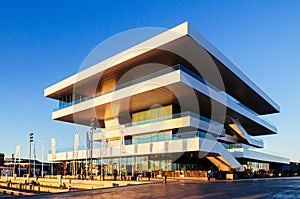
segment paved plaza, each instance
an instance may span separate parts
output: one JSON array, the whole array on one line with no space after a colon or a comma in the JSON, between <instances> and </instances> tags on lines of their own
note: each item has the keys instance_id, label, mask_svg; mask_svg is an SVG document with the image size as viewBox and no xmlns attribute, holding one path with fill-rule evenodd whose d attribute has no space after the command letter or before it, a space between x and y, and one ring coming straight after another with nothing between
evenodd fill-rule
<instances>
[{"instance_id":1,"label":"paved plaza","mask_svg":"<svg viewBox=\"0 0 300 199\"><path fill-rule=\"evenodd\" d=\"M152 184L123 187L95 190L75 192L64 193L34 196L30 198L74 198L86 199L89 198L160 198L188 198L192 199L197 198L294 198L300 198L300 177L295 177L291 178L267 179L240 180L234 181L195 182L191 181L170 181L166 184L158 183Z\"/></svg>"}]
</instances>

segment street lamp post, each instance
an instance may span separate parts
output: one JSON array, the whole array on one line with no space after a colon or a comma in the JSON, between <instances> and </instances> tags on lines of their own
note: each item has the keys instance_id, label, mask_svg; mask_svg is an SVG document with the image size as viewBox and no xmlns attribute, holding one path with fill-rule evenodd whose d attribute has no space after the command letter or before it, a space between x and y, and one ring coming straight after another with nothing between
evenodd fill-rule
<instances>
[{"instance_id":1,"label":"street lamp post","mask_svg":"<svg viewBox=\"0 0 300 199\"><path fill-rule=\"evenodd\" d=\"M31 144L33 141L33 133L30 133L29 136L29 169L28 174L30 178L31 170Z\"/></svg>"}]
</instances>

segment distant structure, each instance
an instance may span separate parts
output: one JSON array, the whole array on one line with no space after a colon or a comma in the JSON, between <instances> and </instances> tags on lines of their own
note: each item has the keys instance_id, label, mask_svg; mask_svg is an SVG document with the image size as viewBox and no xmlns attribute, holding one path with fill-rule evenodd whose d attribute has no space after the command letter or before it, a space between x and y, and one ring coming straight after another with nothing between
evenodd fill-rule
<instances>
[{"instance_id":1,"label":"distant structure","mask_svg":"<svg viewBox=\"0 0 300 199\"><path fill-rule=\"evenodd\" d=\"M5 156L4 153L0 153L0 166L4 166L4 160Z\"/></svg>"},{"instance_id":2,"label":"distant structure","mask_svg":"<svg viewBox=\"0 0 300 199\"><path fill-rule=\"evenodd\" d=\"M28 174L29 163L29 159L23 158L18 159L13 156L14 157L4 159L4 167L2 167L2 172L1 170L2 175L5 175L12 176L14 172L16 175L21 177L27 174ZM42 176L42 169L44 172L44 176L47 175L58 175L57 171L60 166L59 163L53 163L45 162L43 163L37 160L30 160L31 167L31 176L35 175Z\"/></svg>"},{"instance_id":3,"label":"distant structure","mask_svg":"<svg viewBox=\"0 0 300 199\"><path fill-rule=\"evenodd\" d=\"M84 170L91 171L93 175L101 174L99 167L104 166L106 175L111 175L117 170L132 176L143 174L157 176L167 172L172 176L202 176L197 171L213 170L227 172L248 170L252 172L269 171L273 164L280 165L289 165L289 159L275 154L266 153L257 149L264 147L264 142L259 136L277 134L276 126L264 119L265 115L279 113L280 107L263 91L199 33L186 22L146 40L57 83L44 90L44 96L58 101L58 107L52 114L51 119L88 126L91 130L87 135L86 148L77 148L66 150L53 150L48 155L48 161L53 162L59 161L64 163L64 174L75 175Z\"/></svg>"}]
</instances>

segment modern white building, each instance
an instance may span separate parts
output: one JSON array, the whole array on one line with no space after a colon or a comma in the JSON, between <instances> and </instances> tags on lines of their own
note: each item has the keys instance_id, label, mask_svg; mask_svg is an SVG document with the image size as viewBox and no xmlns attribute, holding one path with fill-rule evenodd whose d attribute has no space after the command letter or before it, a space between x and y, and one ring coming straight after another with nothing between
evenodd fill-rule
<instances>
[{"instance_id":1,"label":"modern white building","mask_svg":"<svg viewBox=\"0 0 300 199\"><path fill-rule=\"evenodd\" d=\"M288 159L282 157L261 152L257 149L264 147L264 142L258 136L277 134L277 128L262 117L280 112L279 106L263 91L189 24L185 22L169 30L164 31L136 45L116 54L45 89L44 93L45 97L57 100L59 104L58 108L52 114L52 119L87 126L91 126L92 130L88 134L89 140L94 140L83 147L79 147L77 142L74 148L66 151L56 150L48 155L48 161L65 162L65 174L73 174L84 168L92 162L93 173L97 175L97 169L103 164L106 174L111 174L113 169L123 170L129 175L149 171L156 175L160 172L167 171L180 172L178 171L209 170L214 166L219 170L224 171L249 169L254 170L262 169L269 170L269 163L289 163Z\"/></svg>"}]
</instances>

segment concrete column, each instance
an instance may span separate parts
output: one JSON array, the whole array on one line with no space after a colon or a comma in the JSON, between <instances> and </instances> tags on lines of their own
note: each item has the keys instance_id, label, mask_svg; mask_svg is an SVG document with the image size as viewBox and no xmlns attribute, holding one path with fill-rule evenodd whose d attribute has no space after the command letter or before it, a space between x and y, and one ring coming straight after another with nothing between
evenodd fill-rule
<instances>
[{"instance_id":1,"label":"concrete column","mask_svg":"<svg viewBox=\"0 0 300 199\"><path fill-rule=\"evenodd\" d=\"M68 174L67 173L67 164L66 160L63 164L64 175Z\"/></svg>"}]
</instances>

